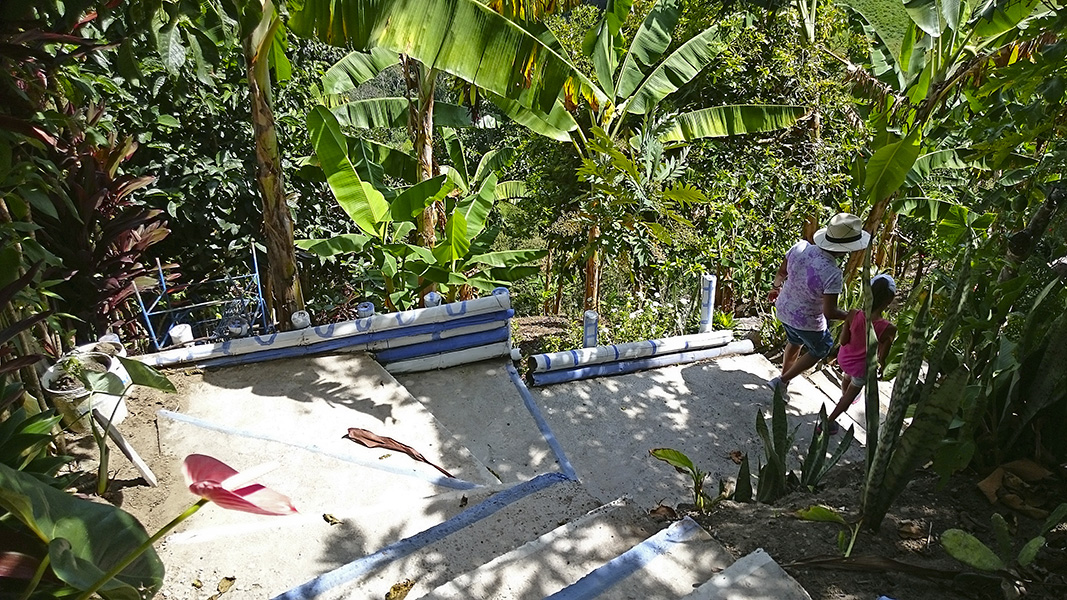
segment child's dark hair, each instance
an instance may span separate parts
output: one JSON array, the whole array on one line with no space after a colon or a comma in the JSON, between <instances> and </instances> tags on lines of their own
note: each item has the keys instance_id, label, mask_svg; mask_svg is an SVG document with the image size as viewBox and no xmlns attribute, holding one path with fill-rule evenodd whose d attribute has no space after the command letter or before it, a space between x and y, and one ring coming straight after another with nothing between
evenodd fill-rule
<instances>
[{"instance_id":1,"label":"child's dark hair","mask_svg":"<svg viewBox=\"0 0 1067 600\"><path fill-rule=\"evenodd\" d=\"M872 296L873 300L872 305L872 310L877 311L881 311L888 307L895 297L895 291L890 288L891 280L881 277L874 280L871 284Z\"/></svg>"}]
</instances>

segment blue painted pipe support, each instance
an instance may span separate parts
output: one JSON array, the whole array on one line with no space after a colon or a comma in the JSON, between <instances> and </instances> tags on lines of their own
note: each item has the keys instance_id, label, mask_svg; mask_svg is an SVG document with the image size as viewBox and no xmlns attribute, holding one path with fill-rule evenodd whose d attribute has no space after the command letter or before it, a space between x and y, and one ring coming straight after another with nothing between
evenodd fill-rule
<instances>
[{"instance_id":1,"label":"blue painted pipe support","mask_svg":"<svg viewBox=\"0 0 1067 600\"><path fill-rule=\"evenodd\" d=\"M381 363L388 363L402 360L477 347L508 340L510 328L506 325L492 330L461 335L423 343L382 350L374 353L375 358Z\"/></svg>"}]
</instances>

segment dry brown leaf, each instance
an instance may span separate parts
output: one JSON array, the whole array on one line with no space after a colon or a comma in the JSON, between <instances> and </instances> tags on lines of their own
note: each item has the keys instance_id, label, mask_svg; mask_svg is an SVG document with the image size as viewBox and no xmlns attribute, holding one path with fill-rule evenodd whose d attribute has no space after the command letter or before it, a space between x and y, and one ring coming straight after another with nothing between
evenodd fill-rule
<instances>
[{"instance_id":1,"label":"dry brown leaf","mask_svg":"<svg viewBox=\"0 0 1067 600\"><path fill-rule=\"evenodd\" d=\"M730 452L729 455L730 459L736 464L740 465L743 459L743 455L741 451L736 450Z\"/></svg>"},{"instance_id":2,"label":"dry brown leaf","mask_svg":"<svg viewBox=\"0 0 1067 600\"><path fill-rule=\"evenodd\" d=\"M236 581L235 577L229 576L231 577L224 577L218 584L217 589L220 594L228 592L232 587Z\"/></svg>"},{"instance_id":3,"label":"dry brown leaf","mask_svg":"<svg viewBox=\"0 0 1067 600\"><path fill-rule=\"evenodd\" d=\"M898 528L898 536L903 539L921 539L927 537L927 533L920 523L913 521L902 521Z\"/></svg>"},{"instance_id":4,"label":"dry brown leaf","mask_svg":"<svg viewBox=\"0 0 1067 600\"><path fill-rule=\"evenodd\" d=\"M674 509L666 505L660 504L649 511L649 515L655 519L660 520L669 520L671 521L679 519L677 513Z\"/></svg>"},{"instance_id":5,"label":"dry brown leaf","mask_svg":"<svg viewBox=\"0 0 1067 600\"><path fill-rule=\"evenodd\" d=\"M996 504L998 496L997 492L1001 487L1005 472L1003 468L998 467L988 476L977 484L977 486L991 504Z\"/></svg>"},{"instance_id":6,"label":"dry brown leaf","mask_svg":"<svg viewBox=\"0 0 1067 600\"><path fill-rule=\"evenodd\" d=\"M408 579L393 585L385 596L385 600L404 600L415 584L414 580Z\"/></svg>"},{"instance_id":7,"label":"dry brown leaf","mask_svg":"<svg viewBox=\"0 0 1067 600\"><path fill-rule=\"evenodd\" d=\"M1052 472L1032 460L1026 459L1020 459L1002 465L1002 468L1016 476L1027 482L1034 482L1051 476Z\"/></svg>"},{"instance_id":8,"label":"dry brown leaf","mask_svg":"<svg viewBox=\"0 0 1067 600\"><path fill-rule=\"evenodd\" d=\"M417 461L423 462L433 467L449 478L455 478L448 471L426 459L423 455L411 447L392 438L384 436L380 436L368 430L360 428L348 428L348 434L344 437L368 448L376 448L380 447L404 453Z\"/></svg>"}]
</instances>

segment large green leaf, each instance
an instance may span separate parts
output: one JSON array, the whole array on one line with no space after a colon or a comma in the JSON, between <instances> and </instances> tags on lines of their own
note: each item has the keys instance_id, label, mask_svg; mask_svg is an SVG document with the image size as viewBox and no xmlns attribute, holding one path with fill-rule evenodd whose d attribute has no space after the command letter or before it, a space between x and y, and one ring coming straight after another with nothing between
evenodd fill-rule
<instances>
[{"instance_id":1,"label":"large green leaf","mask_svg":"<svg viewBox=\"0 0 1067 600\"><path fill-rule=\"evenodd\" d=\"M554 49L516 23L510 21L475 0L305 0L302 10L292 15L289 26L298 33L333 45L362 49L378 47L405 54L430 68L446 72L494 93L548 113L569 78L574 78L598 92L590 81ZM602 102L606 100L601 91L597 98Z\"/></svg>"},{"instance_id":2,"label":"large green leaf","mask_svg":"<svg viewBox=\"0 0 1067 600\"><path fill-rule=\"evenodd\" d=\"M389 211L389 206L382 194L371 185L360 180L355 165L349 158L347 142L334 115L324 107L319 106L314 108L308 116L308 127L312 142L328 183L338 202L358 227L371 236L377 236L379 232L379 224Z\"/></svg>"},{"instance_id":3,"label":"large green leaf","mask_svg":"<svg viewBox=\"0 0 1067 600\"><path fill-rule=\"evenodd\" d=\"M295 241L295 245L300 248L324 258L330 258L339 254L360 252L371 238L360 234L343 234L327 239L304 239Z\"/></svg>"},{"instance_id":4,"label":"large green leaf","mask_svg":"<svg viewBox=\"0 0 1067 600\"><path fill-rule=\"evenodd\" d=\"M975 12L975 17L971 22L975 36L988 38L997 36L1014 28L1027 17L1041 4L1041 0L1013 0L1009 1L997 0L986 0Z\"/></svg>"},{"instance_id":5,"label":"large green leaf","mask_svg":"<svg viewBox=\"0 0 1067 600\"><path fill-rule=\"evenodd\" d=\"M492 173L498 172L505 168L511 161L516 154L515 149L510 147L504 147L489 151L480 160L473 177L472 182L476 184L482 181Z\"/></svg>"},{"instance_id":6,"label":"large green leaf","mask_svg":"<svg viewBox=\"0 0 1067 600\"><path fill-rule=\"evenodd\" d=\"M650 112L662 99L690 81L711 62L713 58L726 48L727 44L718 28L714 27L705 30L685 43L671 54L648 75L636 88L626 104L626 111L635 114L644 114Z\"/></svg>"},{"instance_id":7,"label":"large green leaf","mask_svg":"<svg viewBox=\"0 0 1067 600\"><path fill-rule=\"evenodd\" d=\"M84 500L50 487L30 476L0 464L0 506L20 521L49 548L53 571L64 582L79 589L86 589L104 573L148 540L148 534L134 517L112 505ZM144 597L152 597L162 585L164 567L158 556L151 547L97 593L108 600L140 600Z\"/></svg>"},{"instance_id":8,"label":"large green leaf","mask_svg":"<svg viewBox=\"0 0 1067 600\"><path fill-rule=\"evenodd\" d=\"M866 166L866 178L864 186L868 197L874 202L881 200L895 193L905 181L919 155L921 138L920 131L916 126L910 134L903 139L887 144L873 153Z\"/></svg>"},{"instance_id":9,"label":"large green leaf","mask_svg":"<svg viewBox=\"0 0 1067 600\"><path fill-rule=\"evenodd\" d=\"M406 150L364 138L362 141L370 152L375 162L383 167L384 173L411 184L418 183L418 162L415 156Z\"/></svg>"},{"instance_id":10,"label":"large green leaf","mask_svg":"<svg viewBox=\"0 0 1067 600\"><path fill-rule=\"evenodd\" d=\"M471 182L467 166L463 144L453 129L446 127L442 128L442 137L449 157L452 163L452 167L458 175L461 185L461 189L466 193L469 189Z\"/></svg>"},{"instance_id":11,"label":"large green leaf","mask_svg":"<svg viewBox=\"0 0 1067 600\"><path fill-rule=\"evenodd\" d=\"M154 368L139 361L119 356L116 356L127 372L130 377L132 384L158 389L171 393L176 392L174 385L164 374Z\"/></svg>"},{"instance_id":12,"label":"large green leaf","mask_svg":"<svg viewBox=\"0 0 1067 600\"><path fill-rule=\"evenodd\" d=\"M453 264L465 256L470 247L470 239L467 234L468 226L463 214L458 209L449 216L445 226L445 241L433 249L433 253L439 264Z\"/></svg>"},{"instance_id":13,"label":"large green leaf","mask_svg":"<svg viewBox=\"0 0 1067 600\"><path fill-rule=\"evenodd\" d=\"M939 0L906 0L904 6L906 11L915 24L924 32L933 37L939 37L944 30L945 25Z\"/></svg>"},{"instance_id":14,"label":"large green leaf","mask_svg":"<svg viewBox=\"0 0 1067 600\"><path fill-rule=\"evenodd\" d=\"M520 250L501 251L491 252L470 257L467 261L470 264L483 264L492 267L512 267L528 263L542 258L547 255L547 250L524 249Z\"/></svg>"},{"instance_id":15,"label":"large green leaf","mask_svg":"<svg viewBox=\"0 0 1067 600\"><path fill-rule=\"evenodd\" d=\"M401 97L386 97L356 100L339 105L331 109L340 124L350 127L362 129L373 128L404 128L408 126L410 112L408 99ZM438 102L434 104L434 122L436 126L459 127L471 127L472 123L467 109L461 106Z\"/></svg>"},{"instance_id":16,"label":"large green leaf","mask_svg":"<svg viewBox=\"0 0 1067 600\"><path fill-rule=\"evenodd\" d=\"M452 185L446 181L446 175L441 175L425 180L407 189L397 196L390 204L391 217L395 222L404 221L411 221L420 214L428 206L436 200L443 199L446 194L453 189Z\"/></svg>"},{"instance_id":17,"label":"large green leaf","mask_svg":"<svg viewBox=\"0 0 1067 600\"><path fill-rule=\"evenodd\" d=\"M806 114L807 108L802 106L784 105L732 105L708 108L678 115L675 119L671 129L660 137L661 142L691 141L697 139L770 131L789 127Z\"/></svg>"},{"instance_id":18,"label":"large green leaf","mask_svg":"<svg viewBox=\"0 0 1067 600\"><path fill-rule=\"evenodd\" d=\"M497 198L495 191L497 178L495 174L490 174L475 193L459 202L455 210L456 213L462 213L466 226L466 236L468 240L473 240L480 234L484 227L487 218Z\"/></svg>"},{"instance_id":19,"label":"large green leaf","mask_svg":"<svg viewBox=\"0 0 1067 600\"><path fill-rule=\"evenodd\" d=\"M344 94L350 92L360 85L374 78L385 69L398 63L398 55L394 52L381 48L372 48L370 52L353 52L349 54L328 69L322 80L323 91L327 94Z\"/></svg>"},{"instance_id":20,"label":"large green leaf","mask_svg":"<svg viewBox=\"0 0 1067 600\"><path fill-rule=\"evenodd\" d=\"M902 69L906 69L907 65L901 63L901 56L908 30L912 20L904 6L901 0L844 0L843 4L860 14L874 30L877 36L890 51L891 55Z\"/></svg>"},{"instance_id":21,"label":"large green leaf","mask_svg":"<svg viewBox=\"0 0 1067 600\"><path fill-rule=\"evenodd\" d=\"M566 142L571 141L570 132L577 129L577 123L561 102L555 103L547 114L524 107L517 101L512 100L493 94L487 94L487 98L495 104L508 117L535 133L557 141Z\"/></svg>"},{"instance_id":22,"label":"large green leaf","mask_svg":"<svg viewBox=\"0 0 1067 600\"><path fill-rule=\"evenodd\" d=\"M525 182L517 180L498 182L496 189L496 195L499 200L513 201L520 199L527 198L528 194Z\"/></svg>"},{"instance_id":23,"label":"large green leaf","mask_svg":"<svg viewBox=\"0 0 1067 600\"><path fill-rule=\"evenodd\" d=\"M681 0L658 0L648 14L635 35L619 72L615 93L617 101L627 98L632 94L644 77L646 72L655 64L671 43L671 33L677 23L681 10Z\"/></svg>"},{"instance_id":24,"label":"large green leaf","mask_svg":"<svg viewBox=\"0 0 1067 600\"><path fill-rule=\"evenodd\" d=\"M610 97L614 97L614 76L622 50L623 39L620 33L624 22L629 14L632 6L632 0L607 0L607 5L600 21L588 31L583 42L583 52L592 61L597 80L602 90Z\"/></svg>"}]
</instances>

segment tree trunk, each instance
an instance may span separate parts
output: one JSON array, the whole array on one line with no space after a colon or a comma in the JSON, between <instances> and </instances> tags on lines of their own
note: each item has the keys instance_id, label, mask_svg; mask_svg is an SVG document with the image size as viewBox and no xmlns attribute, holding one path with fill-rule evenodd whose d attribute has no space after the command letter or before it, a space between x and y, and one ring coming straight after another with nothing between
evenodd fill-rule
<instances>
[{"instance_id":1,"label":"tree trunk","mask_svg":"<svg viewBox=\"0 0 1067 600\"><path fill-rule=\"evenodd\" d=\"M544 315L550 314L551 302L551 298L548 293L551 289L553 258L551 246L548 249L544 267L544 288L545 292L543 298L542 311Z\"/></svg>"},{"instance_id":2,"label":"tree trunk","mask_svg":"<svg viewBox=\"0 0 1067 600\"><path fill-rule=\"evenodd\" d=\"M433 69L429 69L420 63L418 67L417 89L418 93L417 112L413 125L413 138L414 148L418 162L418 178L420 182L433 178L436 174L434 169L433 152L433 120L435 84L437 72ZM425 208L419 218L420 245L432 249L436 244L436 235L437 215L440 209L438 201Z\"/></svg>"},{"instance_id":3,"label":"tree trunk","mask_svg":"<svg viewBox=\"0 0 1067 600\"><path fill-rule=\"evenodd\" d=\"M881 224L884 218L890 201L893 196L890 196L875 203L865 221L863 229L869 233L872 241L876 239L876 235ZM863 260L864 252L852 252L848 260L844 269L844 279L846 283L850 282L854 279Z\"/></svg>"},{"instance_id":4,"label":"tree trunk","mask_svg":"<svg viewBox=\"0 0 1067 600\"><path fill-rule=\"evenodd\" d=\"M875 249L874 258L875 265L879 267L882 272L888 272L892 273L895 260L894 254L896 233L896 225L898 217L897 213L892 213L887 220Z\"/></svg>"},{"instance_id":5,"label":"tree trunk","mask_svg":"<svg viewBox=\"0 0 1067 600\"><path fill-rule=\"evenodd\" d=\"M293 224L287 203L276 129L271 100L268 52L280 20L275 14L268 33L261 37L253 35L246 36L243 41L251 103L258 170L257 181L262 198L264 225L263 232L267 253L269 286L276 323L281 330L291 329L291 314L304 308L295 253ZM256 46L253 39L262 39L260 45Z\"/></svg>"},{"instance_id":6,"label":"tree trunk","mask_svg":"<svg viewBox=\"0 0 1067 600\"><path fill-rule=\"evenodd\" d=\"M583 304L583 310L599 310L599 295L600 283L599 279L600 259L597 245L600 231L598 226L595 225L591 227L588 235L589 245L589 254L586 261L585 272L585 280Z\"/></svg>"},{"instance_id":7,"label":"tree trunk","mask_svg":"<svg viewBox=\"0 0 1067 600\"><path fill-rule=\"evenodd\" d=\"M1046 199L1032 217L1026 228L1010 237L1008 241L1007 259L998 277L999 283L1015 277L1018 266L1030 256L1045 233L1055 213L1062 204L1067 194L1067 186L1057 186L1051 190Z\"/></svg>"}]
</instances>

